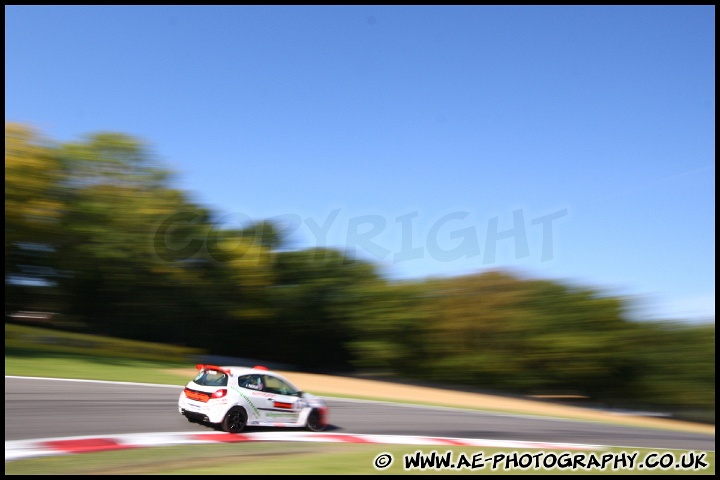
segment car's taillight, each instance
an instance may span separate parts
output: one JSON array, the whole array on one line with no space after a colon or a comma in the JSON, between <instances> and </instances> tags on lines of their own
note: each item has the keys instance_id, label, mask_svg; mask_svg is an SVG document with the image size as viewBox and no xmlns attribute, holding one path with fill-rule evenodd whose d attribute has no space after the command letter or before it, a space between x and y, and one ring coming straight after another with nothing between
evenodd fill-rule
<instances>
[{"instance_id":1,"label":"car's taillight","mask_svg":"<svg viewBox=\"0 0 720 480\"><path fill-rule=\"evenodd\" d=\"M220 389L216 391L211 395L211 398L221 398L227 395L227 389Z\"/></svg>"}]
</instances>

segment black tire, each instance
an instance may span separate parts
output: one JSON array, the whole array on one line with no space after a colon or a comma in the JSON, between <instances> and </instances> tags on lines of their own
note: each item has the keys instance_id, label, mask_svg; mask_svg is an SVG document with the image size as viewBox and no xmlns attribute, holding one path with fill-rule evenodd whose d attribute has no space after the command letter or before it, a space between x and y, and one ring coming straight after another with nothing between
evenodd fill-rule
<instances>
[{"instance_id":1,"label":"black tire","mask_svg":"<svg viewBox=\"0 0 720 480\"><path fill-rule=\"evenodd\" d=\"M222 428L225 432L234 433L238 433L245 429L247 422L247 412L241 407L232 407L227 413L222 422Z\"/></svg>"},{"instance_id":2,"label":"black tire","mask_svg":"<svg viewBox=\"0 0 720 480\"><path fill-rule=\"evenodd\" d=\"M313 409L310 413L308 417L306 428L311 431L318 432L324 430L326 426L322 421L322 419L319 410Z\"/></svg>"}]
</instances>

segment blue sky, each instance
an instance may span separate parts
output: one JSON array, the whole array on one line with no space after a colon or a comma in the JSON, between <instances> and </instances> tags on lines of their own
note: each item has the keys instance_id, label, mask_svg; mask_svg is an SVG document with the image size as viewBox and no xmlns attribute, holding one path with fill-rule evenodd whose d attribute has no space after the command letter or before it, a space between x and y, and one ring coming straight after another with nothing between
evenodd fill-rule
<instances>
[{"instance_id":1,"label":"blue sky","mask_svg":"<svg viewBox=\"0 0 720 480\"><path fill-rule=\"evenodd\" d=\"M382 274L394 279L458 275L504 268L528 277L553 279L629 297L633 318L715 320L715 6L663 7L303 6L5 6L5 119L30 124L55 141L69 141L99 131L122 132L146 141L153 154L178 174L175 184L218 213L218 226L239 226L253 220L274 219L282 223L289 248L334 247L377 263Z\"/></svg>"}]
</instances>

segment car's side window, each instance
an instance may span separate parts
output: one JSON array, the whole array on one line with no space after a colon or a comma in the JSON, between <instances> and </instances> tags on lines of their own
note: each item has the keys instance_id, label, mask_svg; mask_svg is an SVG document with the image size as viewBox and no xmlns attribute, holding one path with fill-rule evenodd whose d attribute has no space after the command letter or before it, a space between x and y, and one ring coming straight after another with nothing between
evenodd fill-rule
<instances>
[{"instance_id":1,"label":"car's side window","mask_svg":"<svg viewBox=\"0 0 720 480\"><path fill-rule=\"evenodd\" d=\"M272 393L287 395L292 395L296 393L294 389L280 379L275 377L266 375L265 378L265 391Z\"/></svg>"},{"instance_id":2,"label":"car's side window","mask_svg":"<svg viewBox=\"0 0 720 480\"><path fill-rule=\"evenodd\" d=\"M256 390L264 390L264 384L261 375L246 375L238 378L238 385L243 388L246 388Z\"/></svg>"}]
</instances>

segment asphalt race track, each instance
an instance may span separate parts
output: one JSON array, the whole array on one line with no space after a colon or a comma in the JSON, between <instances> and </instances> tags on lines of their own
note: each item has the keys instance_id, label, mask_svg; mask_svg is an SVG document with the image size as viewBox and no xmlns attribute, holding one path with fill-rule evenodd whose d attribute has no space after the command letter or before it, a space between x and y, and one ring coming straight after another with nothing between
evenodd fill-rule
<instances>
[{"instance_id":1,"label":"asphalt race track","mask_svg":"<svg viewBox=\"0 0 720 480\"><path fill-rule=\"evenodd\" d=\"M424 407L377 402L355 401L326 397L330 408L330 425L326 431L330 433L445 437L529 442L560 443L638 448L715 451L715 435L630 427L538 417L494 414L459 409ZM189 422L177 412L177 402L182 386L169 386L13 377L5 377L5 441L44 438L165 432L213 432L211 428ZM245 432L263 432L269 429L249 428Z\"/></svg>"}]
</instances>

